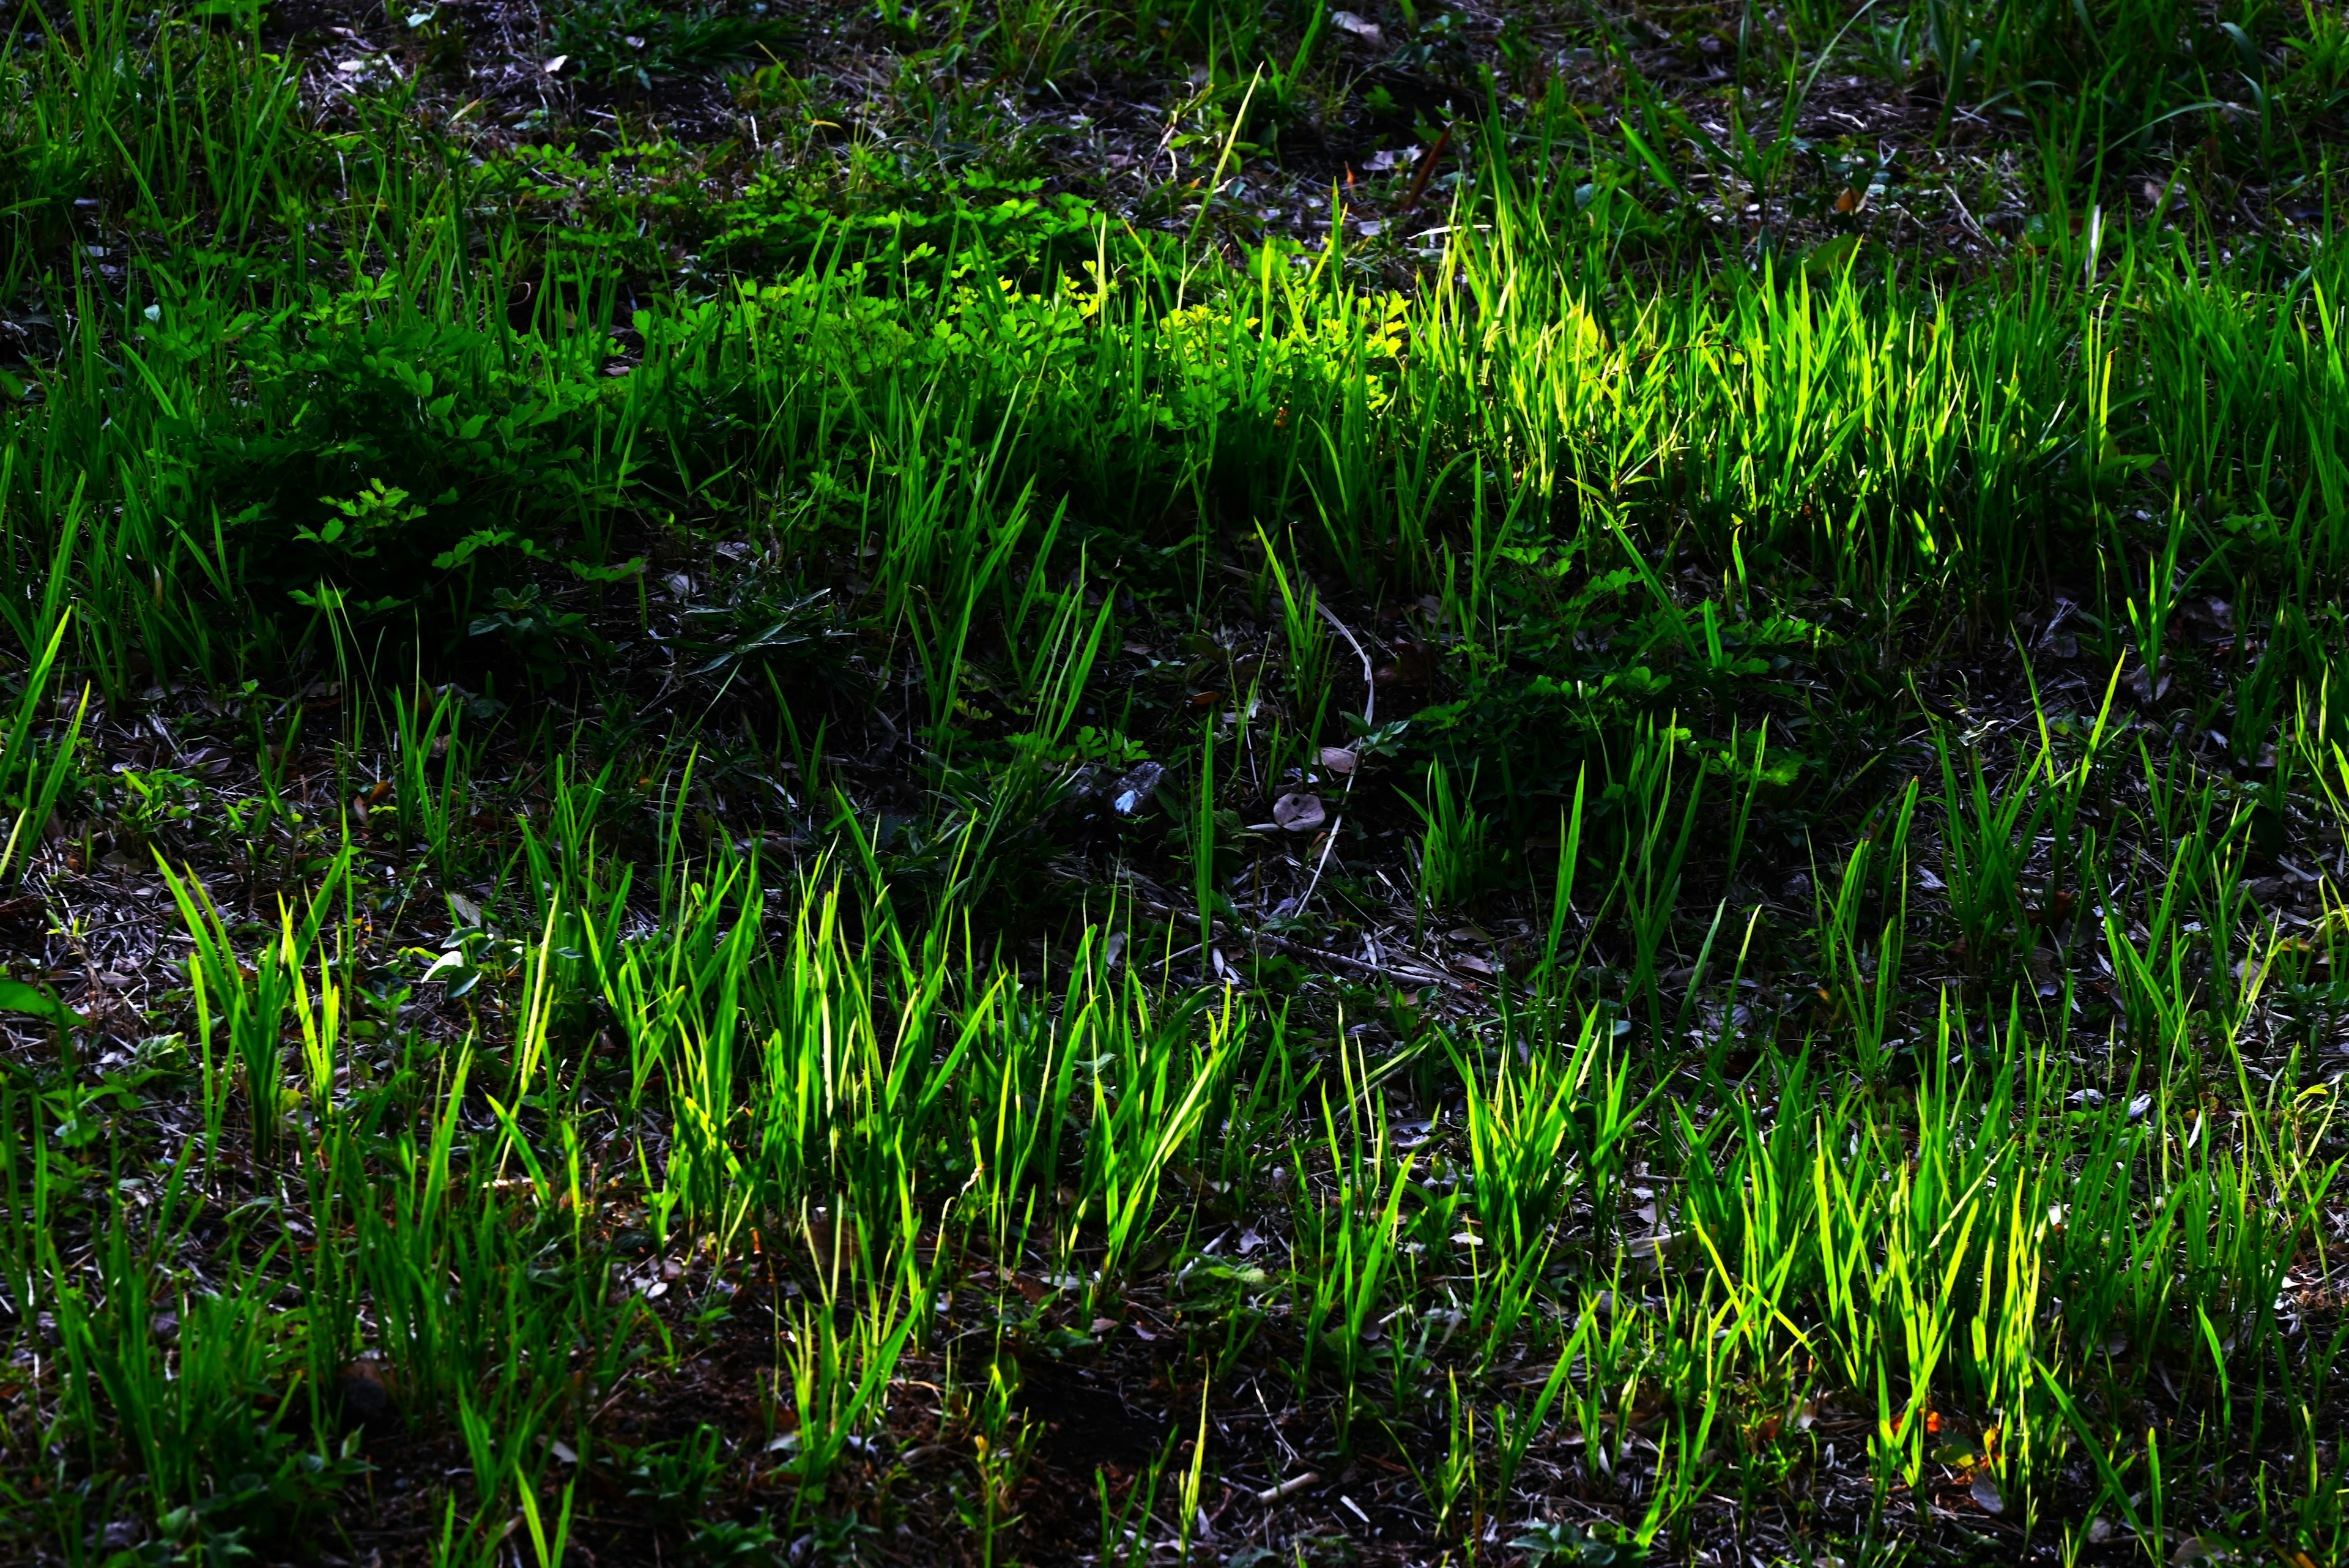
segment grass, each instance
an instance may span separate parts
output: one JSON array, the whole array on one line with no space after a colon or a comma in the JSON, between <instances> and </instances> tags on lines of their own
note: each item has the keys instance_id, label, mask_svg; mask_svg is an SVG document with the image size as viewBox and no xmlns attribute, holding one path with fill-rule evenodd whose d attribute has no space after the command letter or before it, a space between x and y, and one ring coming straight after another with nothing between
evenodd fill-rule
<instances>
[{"instance_id":1,"label":"grass","mask_svg":"<svg viewBox=\"0 0 2349 1568\"><path fill-rule=\"evenodd\" d=\"M0 56L0 1541L36 1563L1451 1563L2336 1562L2344 1549L2342 1188L2349 818L2349 416L2333 189L2348 45L2327 10L2137 0L1758 9L1157 3L323 10L71 0L19 13Z\"/></svg>"}]
</instances>

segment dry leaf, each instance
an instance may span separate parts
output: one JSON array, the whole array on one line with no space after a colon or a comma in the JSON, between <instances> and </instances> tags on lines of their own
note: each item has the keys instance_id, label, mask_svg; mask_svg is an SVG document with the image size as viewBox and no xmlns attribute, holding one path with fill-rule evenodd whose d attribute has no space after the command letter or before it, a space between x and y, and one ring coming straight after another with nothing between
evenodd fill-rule
<instances>
[{"instance_id":1,"label":"dry leaf","mask_svg":"<svg viewBox=\"0 0 2349 1568\"><path fill-rule=\"evenodd\" d=\"M1337 776L1351 776L1358 763L1357 753L1348 749L1324 747L1319 752L1319 766L1327 772Z\"/></svg>"},{"instance_id":2,"label":"dry leaf","mask_svg":"<svg viewBox=\"0 0 2349 1568\"><path fill-rule=\"evenodd\" d=\"M1985 1474L1975 1479L1969 1490L1972 1500L1986 1511L1993 1515L2002 1514L2005 1505L2002 1495L1991 1477Z\"/></svg>"},{"instance_id":3,"label":"dry leaf","mask_svg":"<svg viewBox=\"0 0 2349 1568\"><path fill-rule=\"evenodd\" d=\"M1283 795L1275 801L1272 811L1273 819L1282 829L1296 833L1310 832L1322 826L1327 820L1327 811L1318 795L1304 792L1294 792Z\"/></svg>"}]
</instances>

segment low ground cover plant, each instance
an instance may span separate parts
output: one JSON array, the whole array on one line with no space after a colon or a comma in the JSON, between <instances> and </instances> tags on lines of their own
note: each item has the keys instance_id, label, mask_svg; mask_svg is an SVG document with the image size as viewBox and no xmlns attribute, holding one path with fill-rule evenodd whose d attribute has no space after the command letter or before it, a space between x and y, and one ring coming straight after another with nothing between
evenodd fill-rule
<instances>
[{"instance_id":1,"label":"low ground cover plant","mask_svg":"<svg viewBox=\"0 0 2349 1568\"><path fill-rule=\"evenodd\" d=\"M2333 204L2349 48L2330 10L2144 0L1844 6L1177 4L191 5L65 0L14 13L0 50L0 1544L30 1563L1452 1563L2335 1562L2341 1555L2349 802L2349 369Z\"/></svg>"}]
</instances>

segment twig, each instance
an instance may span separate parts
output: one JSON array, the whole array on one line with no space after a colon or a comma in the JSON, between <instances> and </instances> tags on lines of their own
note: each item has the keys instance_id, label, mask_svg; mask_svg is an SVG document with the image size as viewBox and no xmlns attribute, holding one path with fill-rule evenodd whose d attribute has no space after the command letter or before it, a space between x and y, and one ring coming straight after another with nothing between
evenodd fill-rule
<instances>
[{"instance_id":1,"label":"twig","mask_svg":"<svg viewBox=\"0 0 2349 1568\"><path fill-rule=\"evenodd\" d=\"M1256 1493L1257 1500L1261 1503L1268 1505L1286 1498L1299 1490L1315 1484L1319 1480L1319 1473L1309 1470Z\"/></svg>"},{"instance_id":2,"label":"twig","mask_svg":"<svg viewBox=\"0 0 2349 1568\"><path fill-rule=\"evenodd\" d=\"M1988 249L1995 250L1997 246L1982 229L1952 186L1944 186L1944 192L1955 208L1962 227Z\"/></svg>"},{"instance_id":3,"label":"twig","mask_svg":"<svg viewBox=\"0 0 2349 1568\"><path fill-rule=\"evenodd\" d=\"M1408 216L1415 207L1447 145L1453 130L1453 126L1447 122L1420 166L1410 190L1396 214L1398 220Z\"/></svg>"},{"instance_id":4,"label":"twig","mask_svg":"<svg viewBox=\"0 0 2349 1568\"><path fill-rule=\"evenodd\" d=\"M1237 921L1210 917L1210 930L1252 945L1267 947L1287 955L1370 978L1394 981L1424 981L1472 994L1482 993L1479 985L1437 971L1406 971L1320 949L1274 933L1242 926ZM1167 922L1195 919L1195 914L1150 898L1130 888L1111 889L1112 896L1122 898L1132 908ZM1066 880L1082 882L1086 879L1063 868L1050 873ZM1197 944L1169 956L1165 962L1200 950Z\"/></svg>"}]
</instances>

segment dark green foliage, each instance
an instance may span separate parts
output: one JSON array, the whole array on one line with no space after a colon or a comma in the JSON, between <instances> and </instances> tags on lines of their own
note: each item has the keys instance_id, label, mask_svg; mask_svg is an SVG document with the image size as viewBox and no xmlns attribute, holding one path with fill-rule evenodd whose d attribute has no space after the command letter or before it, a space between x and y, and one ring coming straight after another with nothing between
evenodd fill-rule
<instances>
[{"instance_id":1,"label":"dark green foliage","mask_svg":"<svg viewBox=\"0 0 2349 1568\"><path fill-rule=\"evenodd\" d=\"M761 8L576 0L525 39L459 5L359 18L76 3L22 15L0 58L0 1552L152 1563L321 1553L411 1562L866 1560L946 1540L983 1561L1523 1559L2263 1554L2301 1568L2341 1555L2338 1236L2349 723L2349 365L2332 185L2349 48L2321 10L2127 0L1625 9L1112 0Z\"/></svg>"},{"instance_id":2,"label":"dark green foliage","mask_svg":"<svg viewBox=\"0 0 2349 1568\"><path fill-rule=\"evenodd\" d=\"M649 91L657 80L693 71L758 62L772 57L790 36L791 24L771 11L765 0L702 0L676 9L650 0L564 0L552 8L551 47L570 57L589 78L604 83L628 82Z\"/></svg>"}]
</instances>

